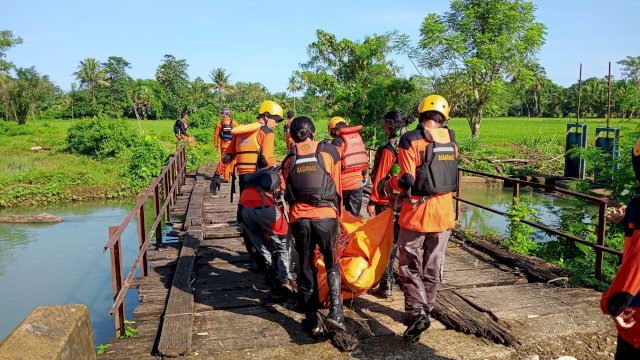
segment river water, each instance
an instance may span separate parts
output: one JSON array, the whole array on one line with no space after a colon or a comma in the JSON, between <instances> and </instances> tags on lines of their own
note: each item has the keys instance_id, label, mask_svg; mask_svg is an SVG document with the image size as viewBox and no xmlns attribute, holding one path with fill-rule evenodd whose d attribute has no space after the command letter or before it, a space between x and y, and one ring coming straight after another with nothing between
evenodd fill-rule
<instances>
[{"instance_id":1,"label":"river water","mask_svg":"<svg viewBox=\"0 0 640 360\"><path fill-rule=\"evenodd\" d=\"M131 201L113 201L109 200L77 203L40 209L4 209L1 213L20 214L34 214L45 212L63 217L66 221L55 224L0 224L0 288L2 292L0 299L0 340L5 337L34 309L39 306L82 303L88 306L96 345L104 343L115 336L114 324L108 315L113 299L112 291L109 253L101 251L108 238L108 226L118 226L134 205ZM137 227L135 222L127 228L123 236L123 258L124 268L127 272L137 254ZM131 290L127 295L127 318L131 319L137 299L136 290Z\"/></svg>"}]
</instances>

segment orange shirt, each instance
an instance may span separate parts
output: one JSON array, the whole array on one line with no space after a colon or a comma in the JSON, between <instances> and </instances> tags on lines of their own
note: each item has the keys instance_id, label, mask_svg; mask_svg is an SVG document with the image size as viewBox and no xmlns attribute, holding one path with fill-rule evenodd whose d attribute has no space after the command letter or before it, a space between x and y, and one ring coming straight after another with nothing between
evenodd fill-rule
<instances>
[{"instance_id":1,"label":"orange shirt","mask_svg":"<svg viewBox=\"0 0 640 360\"><path fill-rule=\"evenodd\" d=\"M388 205L391 199L381 196L378 191L378 187L380 183L390 172L393 165L396 161L396 156L394 152L386 145L378 150L382 152L380 157L376 156L379 160L379 164L374 164L374 167L377 166L376 170L376 174L373 174L374 180L372 183L372 191L370 197L370 201L376 204L381 205Z\"/></svg>"},{"instance_id":2,"label":"orange shirt","mask_svg":"<svg viewBox=\"0 0 640 360\"><path fill-rule=\"evenodd\" d=\"M616 307L622 307L618 310L621 311L627 306L631 307L635 309L635 314L633 318L637 323L630 328L625 329L616 324L617 330L620 336L626 341L635 347L640 349L640 308L638 304L640 289L640 231L638 222L640 207L640 198L634 198L627 207L624 221L625 229L625 236L623 250L623 258L622 263L611 284L608 290L603 293L600 304L603 314L610 314L610 305L612 311L616 311ZM632 298L631 302L623 300L628 300Z\"/></svg>"},{"instance_id":3,"label":"orange shirt","mask_svg":"<svg viewBox=\"0 0 640 360\"><path fill-rule=\"evenodd\" d=\"M295 202L290 210L290 222L294 222L302 218L311 219L315 219L338 218L340 213L335 207L327 206L316 206L308 204ZM341 168L340 156L337 148L330 144L325 143L323 149L319 154L319 161L323 161L324 167L334 182L336 187L336 192L340 197L342 189L340 172ZM282 167L285 180L288 178L290 162L294 158L288 157L284 162ZM298 144L310 144L315 141L309 139ZM304 155L302 152L298 154ZM341 209L342 204L339 204Z\"/></svg>"},{"instance_id":4,"label":"orange shirt","mask_svg":"<svg viewBox=\"0 0 640 360\"><path fill-rule=\"evenodd\" d=\"M257 167L258 169L270 166L276 165L276 161L274 153L274 147L275 135L272 129L264 125L258 130L257 139L260 149L260 156L258 160ZM224 155L222 155L223 159L228 154L235 158L236 154L236 144L238 136L234 136L226 150ZM216 175L222 175L224 172L228 164L224 164L221 160L216 170Z\"/></svg>"},{"instance_id":5,"label":"orange shirt","mask_svg":"<svg viewBox=\"0 0 640 360\"><path fill-rule=\"evenodd\" d=\"M400 226L418 232L440 232L455 227L455 214L453 204L453 194L451 192L442 194L436 194L422 203L414 203L408 199L403 200L398 222ZM405 133L400 139L398 147L398 158L400 169L400 173L392 178L390 182L392 187L397 191L405 192L415 183L417 167L421 165L420 154L425 154L429 142L423 138L421 132L424 127L420 124L417 129ZM414 202L419 201L422 197L411 196Z\"/></svg>"},{"instance_id":6,"label":"orange shirt","mask_svg":"<svg viewBox=\"0 0 640 360\"><path fill-rule=\"evenodd\" d=\"M358 171L352 171L341 174L342 180L342 190L353 190L362 188L362 182L365 177L363 176L362 172ZM337 137L332 140L331 144L337 147L339 151L340 157L342 157L346 149L346 145L341 137ZM342 169L341 163L340 161L340 169Z\"/></svg>"},{"instance_id":7,"label":"orange shirt","mask_svg":"<svg viewBox=\"0 0 640 360\"><path fill-rule=\"evenodd\" d=\"M224 122L227 124L230 120L233 128L234 127L238 126L238 123L234 120L229 119L231 118L226 117L219 121L216 127L213 139L214 147L218 147L221 143L222 142L229 142L232 140L227 140L223 139L221 135L222 123Z\"/></svg>"}]
</instances>

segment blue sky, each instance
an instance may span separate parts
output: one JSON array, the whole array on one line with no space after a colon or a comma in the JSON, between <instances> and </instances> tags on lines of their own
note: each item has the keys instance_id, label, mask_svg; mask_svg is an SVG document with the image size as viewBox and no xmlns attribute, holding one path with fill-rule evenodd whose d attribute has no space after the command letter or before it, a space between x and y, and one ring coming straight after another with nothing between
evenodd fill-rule
<instances>
[{"instance_id":1,"label":"blue sky","mask_svg":"<svg viewBox=\"0 0 640 360\"><path fill-rule=\"evenodd\" d=\"M90 56L104 62L109 56L122 56L133 65L129 72L134 78L154 78L155 70L166 53L188 60L190 79L200 76L206 80L211 69L222 67L232 74L231 81L259 81L271 91L283 91L292 72L307 59L306 48L315 38L315 30L320 28L342 38L361 40L366 36L395 29L416 39L421 21L427 13L441 13L449 9L449 0L368 0L330 0L309 2L300 0L248 1L166 1L162 0L58 1L4 0L0 17L0 30L9 29L25 41L9 51L6 57L20 67L34 66L43 74L48 74L55 83L64 89L69 89L80 60ZM537 20L547 25L546 43L539 54L540 62L554 82L567 86L577 81L579 64L583 63L583 78L606 75L608 61L612 61L614 78L620 73L615 62L628 56L640 56L639 26L640 22L640 0L535 0ZM396 62L404 67L404 75L414 74L414 70L406 59L399 57Z\"/></svg>"}]
</instances>

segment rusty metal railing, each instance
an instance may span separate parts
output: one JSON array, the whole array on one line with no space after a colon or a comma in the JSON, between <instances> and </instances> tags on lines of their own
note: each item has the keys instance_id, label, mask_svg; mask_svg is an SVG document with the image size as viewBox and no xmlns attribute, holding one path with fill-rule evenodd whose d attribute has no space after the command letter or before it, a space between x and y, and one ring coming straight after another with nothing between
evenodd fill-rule
<instances>
[{"instance_id":1,"label":"rusty metal railing","mask_svg":"<svg viewBox=\"0 0 640 360\"><path fill-rule=\"evenodd\" d=\"M597 240L596 244L582 238L524 219L520 220L521 222L541 230L590 247L596 251L595 277L600 280L602 276L603 256L604 252L622 257L622 252L605 246L606 226L605 212L608 204L613 204L610 199L592 196L561 188L551 185L540 184L519 179L484 173L481 172L462 168L458 170L458 186L455 197L456 205L455 215L458 222L461 209L461 203L465 203L500 215L507 216L505 212L481 205L462 198L461 193L462 174L467 173L489 178L511 182L513 185L513 199L520 197L520 187L525 186L535 188L543 189L548 192L553 192L575 197L589 201L598 204L599 208L597 230L596 229Z\"/></svg>"},{"instance_id":2,"label":"rusty metal railing","mask_svg":"<svg viewBox=\"0 0 640 360\"><path fill-rule=\"evenodd\" d=\"M166 221L170 220L170 206L174 204L181 185L185 182L186 162L185 143L179 146L174 155L170 156L168 162L163 167L159 176L152 179L150 186L137 196L135 206L119 226L109 226L109 240L104 246L104 251L110 250L112 285L114 301L108 313L114 317L116 334L119 338L124 332L124 323L126 314L124 299L139 266L141 270L141 276L147 276L148 268L146 251L151 239L155 237L156 243L162 243L162 234L161 230L162 220ZM139 252L126 276L123 275L122 250L122 234L132 221L135 216L137 218L138 232ZM149 233L146 229L145 202L153 197L154 215L154 220Z\"/></svg>"}]
</instances>

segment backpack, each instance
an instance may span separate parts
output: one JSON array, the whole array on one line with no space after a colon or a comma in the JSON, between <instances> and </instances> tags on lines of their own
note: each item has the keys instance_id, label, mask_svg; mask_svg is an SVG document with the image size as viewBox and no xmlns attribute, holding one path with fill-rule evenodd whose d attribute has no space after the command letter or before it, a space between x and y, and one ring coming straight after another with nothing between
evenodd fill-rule
<instances>
[{"instance_id":1,"label":"backpack","mask_svg":"<svg viewBox=\"0 0 640 360\"><path fill-rule=\"evenodd\" d=\"M231 140L233 136L232 132L233 126L233 122L231 119L228 124L225 124L222 120L221 123L221 130L220 135L222 139L227 140Z\"/></svg>"},{"instance_id":2,"label":"backpack","mask_svg":"<svg viewBox=\"0 0 640 360\"><path fill-rule=\"evenodd\" d=\"M244 183L244 187L254 187L265 192L271 194L276 195L282 190L281 169L279 166L271 166L256 171L247 178Z\"/></svg>"},{"instance_id":3,"label":"backpack","mask_svg":"<svg viewBox=\"0 0 640 360\"><path fill-rule=\"evenodd\" d=\"M180 138L181 131L180 128L180 119L179 119L174 122L173 130L174 134L177 138Z\"/></svg>"}]
</instances>

